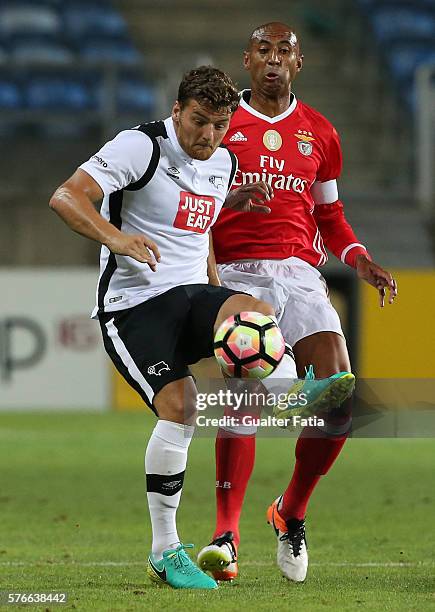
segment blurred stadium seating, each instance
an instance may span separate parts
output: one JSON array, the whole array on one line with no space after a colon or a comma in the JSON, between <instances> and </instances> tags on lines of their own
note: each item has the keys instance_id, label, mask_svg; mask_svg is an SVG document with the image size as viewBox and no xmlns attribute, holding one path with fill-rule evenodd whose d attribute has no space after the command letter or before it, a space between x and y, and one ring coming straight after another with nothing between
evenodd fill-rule
<instances>
[{"instance_id":1,"label":"blurred stadium seating","mask_svg":"<svg viewBox=\"0 0 435 612\"><path fill-rule=\"evenodd\" d=\"M414 165L419 206L430 216L434 216L435 184L434 173L435 157L435 0L358 0L370 24L381 57L400 103L404 102L405 111L411 111L414 118L415 129L413 134L416 153Z\"/></svg>"},{"instance_id":2,"label":"blurred stadium seating","mask_svg":"<svg viewBox=\"0 0 435 612\"><path fill-rule=\"evenodd\" d=\"M413 90L417 70L424 64L435 64L435 0L362 0L357 0L370 23L380 53L395 85L406 102L409 109L416 111L416 96ZM406 87L406 95L404 95L403 87Z\"/></svg>"},{"instance_id":3,"label":"blurred stadium seating","mask_svg":"<svg viewBox=\"0 0 435 612\"><path fill-rule=\"evenodd\" d=\"M133 111L140 113L142 121L150 118L155 102L154 84L144 77L144 59L130 39L126 22L119 12L106 0L92 0L88 2L68 0L1 0L0 5L0 107L2 111L0 122L9 125L36 125L52 135L51 124L54 110L58 116L64 115L71 127L75 125L80 129L81 124L102 126L106 135L112 132L113 126L120 117Z\"/></svg>"},{"instance_id":4,"label":"blurred stadium seating","mask_svg":"<svg viewBox=\"0 0 435 612\"><path fill-rule=\"evenodd\" d=\"M4 265L47 264L54 260L49 248L40 248L40 235L51 235L46 244L58 240L57 262L66 265L96 262L94 247L64 229L43 210L51 192L104 142L119 130L169 114L182 72L202 63L211 63L227 71L242 88L249 85L241 59L247 35L257 25L274 19L291 20L301 39L305 61L294 87L295 95L330 118L340 134L344 157L344 168L339 187L348 215L362 241L368 243L384 266L432 264L426 221L417 208L419 156L426 150L419 146L415 120L424 114L418 111L411 116L408 108L421 108L415 88L409 87L408 80L427 58L435 37L429 38L434 21L416 18L412 38L403 39L411 9L421 16L435 14L435 0L293 0L290 7L285 0L220 0L218 12L210 3L199 0L88 0L0 0L0 140L9 147L1 168L4 175L0 206L6 211L11 230L0 231ZM395 241L387 241L379 228L393 225ZM386 11L399 11L394 26Z\"/></svg>"}]
</instances>

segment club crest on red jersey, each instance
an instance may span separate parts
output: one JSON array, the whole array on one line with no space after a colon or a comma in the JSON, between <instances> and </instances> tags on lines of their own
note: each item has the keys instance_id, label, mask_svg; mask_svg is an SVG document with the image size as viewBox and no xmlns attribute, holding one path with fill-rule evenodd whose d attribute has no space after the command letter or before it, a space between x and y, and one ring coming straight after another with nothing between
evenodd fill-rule
<instances>
[{"instance_id":1,"label":"club crest on red jersey","mask_svg":"<svg viewBox=\"0 0 435 612\"><path fill-rule=\"evenodd\" d=\"M307 142L300 141L299 140L297 144L299 150L303 155L308 156L312 154L313 148L312 144Z\"/></svg>"},{"instance_id":2,"label":"club crest on red jersey","mask_svg":"<svg viewBox=\"0 0 435 612\"><path fill-rule=\"evenodd\" d=\"M303 156L310 156L313 151L312 141L316 140L312 137L312 133L310 131L302 130L298 130L298 133L294 134L298 141L297 143L298 149Z\"/></svg>"},{"instance_id":3,"label":"club crest on red jersey","mask_svg":"<svg viewBox=\"0 0 435 612\"><path fill-rule=\"evenodd\" d=\"M275 130L267 130L263 136L263 143L268 150L273 151L277 151L281 148L282 144L282 138L280 133Z\"/></svg>"}]
</instances>

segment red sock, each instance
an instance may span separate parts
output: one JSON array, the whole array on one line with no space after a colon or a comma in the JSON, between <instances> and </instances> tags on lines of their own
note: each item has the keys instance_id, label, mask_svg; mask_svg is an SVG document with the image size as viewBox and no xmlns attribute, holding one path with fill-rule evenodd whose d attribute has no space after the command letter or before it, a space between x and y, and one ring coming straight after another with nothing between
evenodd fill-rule
<instances>
[{"instance_id":1,"label":"red sock","mask_svg":"<svg viewBox=\"0 0 435 612\"><path fill-rule=\"evenodd\" d=\"M280 516L286 520L291 518L304 519L306 512L307 506L312 493L321 476L327 473L338 456L347 438L346 435L338 437L305 437L304 432L312 436L312 429L307 428L302 431L298 439L295 451L296 461L292 479L284 494L279 512Z\"/></svg>"},{"instance_id":2,"label":"red sock","mask_svg":"<svg viewBox=\"0 0 435 612\"><path fill-rule=\"evenodd\" d=\"M216 527L213 538L217 537L226 531L232 531L234 535L234 541L237 548L240 542L239 527L239 521L247 485L253 469L255 457L255 435L242 435L232 434L219 428L215 446L216 458L216 494L217 508Z\"/></svg>"}]
</instances>

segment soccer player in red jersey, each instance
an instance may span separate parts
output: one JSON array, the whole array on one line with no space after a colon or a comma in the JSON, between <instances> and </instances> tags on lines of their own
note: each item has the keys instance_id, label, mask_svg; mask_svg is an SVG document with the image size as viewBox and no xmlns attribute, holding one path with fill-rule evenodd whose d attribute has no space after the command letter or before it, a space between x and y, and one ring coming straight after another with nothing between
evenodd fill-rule
<instances>
[{"instance_id":1,"label":"soccer player in red jersey","mask_svg":"<svg viewBox=\"0 0 435 612\"><path fill-rule=\"evenodd\" d=\"M224 142L239 158L239 168L229 198L267 202L271 212L260 219L246 213L224 210L213 229L213 239L219 277L223 285L239 291L242 287L256 297L272 300L286 341L293 346L299 377L313 368L316 378L325 379L350 370L349 356L338 315L329 301L326 284L317 268L327 261L326 247L345 264L354 267L358 276L379 290L381 307L388 289L390 305L397 294L396 283L389 273L373 262L365 246L360 243L345 217L336 182L343 166L339 136L331 123L318 112L297 99L292 91L292 83L302 68L303 58L294 29L286 24L273 22L254 29L244 56L244 66L251 76L251 89L242 92L240 104L232 119ZM268 520L273 526L278 539L277 563L287 579L299 582L305 580L308 564L304 522L309 499L321 476L328 472L344 445L351 424L350 402L345 402L334 419L330 419L322 430L302 430L295 448L296 462L291 480L286 490L268 509ZM202 567L207 569L207 557L221 551L221 564L231 561L229 566L213 573L220 579L232 579L238 574L236 552L239 542L239 519L247 484L253 468L255 451L255 428L241 426L232 431L220 430L216 441L217 503L217 520L213 543L204 550Z\"/></svg>"}]
</instances>

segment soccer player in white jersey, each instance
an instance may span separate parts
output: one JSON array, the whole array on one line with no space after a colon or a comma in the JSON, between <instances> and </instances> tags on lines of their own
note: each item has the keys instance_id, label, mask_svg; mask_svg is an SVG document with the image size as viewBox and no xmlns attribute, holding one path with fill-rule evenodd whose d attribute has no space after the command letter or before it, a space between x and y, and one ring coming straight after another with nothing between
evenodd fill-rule
<instances>
[{"instance_id":1,"label":"soccer player in white jersey","mask_svg":"<svg viewBox=\"0 0 435 612\"><path fill-rule=\"evenodd\" d=\"M377 288L382 306L387 288L390 292L389 303L396 296L396 284L390 274L374 263L345 218L337 187L342 163L340 143L336 130L320 113L295 98L291 84L302 67L303 59L294 29L286 24L274 22L255 28L244 55L244 67L250 73L251 88L242 92L241 104L233 116L224 142L238 156L239 166L228 200L239 198L253 181L264 181L263 186L269 191L271 214L255 219L242 213L225 209L213 229L213 239L220 280L225 287L247 291L258 298L273 302L286 341L293 346L299 377L313 365L315 377L322 379L350 370L348 353L338 315L329 301L326 284L317 268L328 260L325 246L345 264L354 268L358 276ZM305 580L308 564L304 522L309 499L322 475L328 472L344 445L350 426L350 402L344 402L341 410L330 410L324 431L311 428L303 429L296 444L296 461L291 481L280 497L269 507L268 520L273 525L278 541L277 561L282 573L291 581ZM201 567L212 570L217 579L228 580L237 577L236 549L239 543L239 519L246 489L254 465L255 449L255 427L241 426L232 431L220 429L216 442L216 475L217 519L212 543L201 552L198 558ZM218 562L226 563L231 560L229 566L219 569Z\"/></svg>"},{"instance_id":2,"label":"soccer player in white jersey","mask_svg":"<svg viewBox=\"0 0 435 612\"><path fill-rule=\"evenodd\" d=\"M170 118L121 132L79 168L52 196L50 204L71 229L102 244L96 306L92 316L99 319L106 350L120 372L159 417L148 444L145 459L147 493L153 536L147 571L153 581L166 583L176 588L216 589L217 583L192 562L178 536L176 525L176 511L179 504L196 409L196 388L188 366L213 353L214 330L229 316L242 311L255 311L274 316L273 308L263 301L237 291L207 284L208 232L223 206L237 168L237 159L227 148L219 146L228 128L231 115L239 101L238 93L228 76L212 67L202 67L185 74ZM245 199L233 204L239 209L251 212L269 212L268 205ZM93 206L103 199L101 214Z\"/></svg>"}]
</instances>

